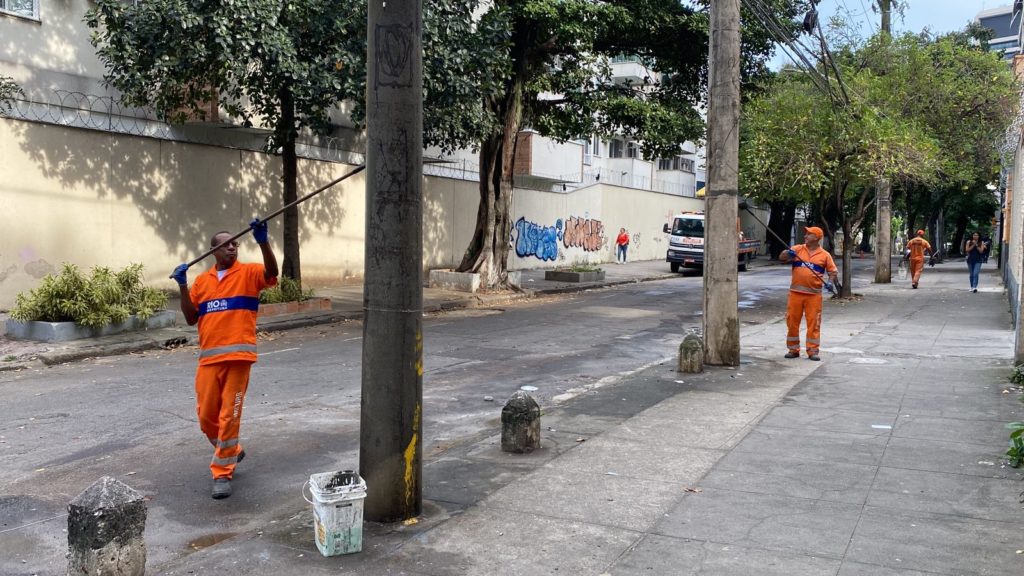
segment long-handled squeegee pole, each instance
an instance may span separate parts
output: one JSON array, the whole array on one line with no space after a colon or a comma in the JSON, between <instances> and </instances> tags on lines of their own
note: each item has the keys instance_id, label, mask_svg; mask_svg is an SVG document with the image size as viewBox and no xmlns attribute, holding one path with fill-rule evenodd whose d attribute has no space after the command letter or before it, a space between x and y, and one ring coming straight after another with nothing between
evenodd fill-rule
<instances>
[{"instance_id":1,"label":"long-handled squeegee pole","mask_svg":"<svg viewBox=\"0 0 1024 576\"><path fill-rule=\"evenodd\" d=\"M748 214L752 217L781 243L789 250L791 250L789 243L784 240L773 230L758 217L749 207L748 203L742 200L739 204L739 208L746 210ZM810 268L806 268L809 270L825 284L825 278L812 269ZM835 290L832 291L834 295L838 295L841 286L836 282ZM799 262L804 262L798 258L795 259Z\"/></svg>"},{"instance_id":2,"label":"long-handled squeegee pole","mask_svg":"<svg viewBox=\"0 0 1024 576\"><path fill-rule=\"evenodd\" d=\"M361 165L350 172L332 181L302 197L284 206L259 221L265 222L274 218L290 208L306 201L365 169L365 165ZM226 245L236 240L250 231L248 227L232 236L228 239L187 263L187 267L190 267L212 254L217 250Z\"/></svg>"}]
</instances>

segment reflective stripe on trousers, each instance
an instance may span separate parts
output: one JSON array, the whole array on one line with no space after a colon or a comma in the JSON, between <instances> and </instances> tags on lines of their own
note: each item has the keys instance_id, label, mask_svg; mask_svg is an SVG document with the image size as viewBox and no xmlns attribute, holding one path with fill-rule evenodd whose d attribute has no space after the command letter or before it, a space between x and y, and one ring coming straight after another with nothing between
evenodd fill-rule
<instances>
[{"instance_id":1,"label":"reflective stripe on trousers","mask_svg":"<svg viewBox=\"0 0 1024 576\"><path fill-rule=\"evenodd\" d=\"M242 449L238 439L244 398L248 383L252 363L245 361L227 361L213 364L201 365L197 369L195 385L197 400L197 414L201 430L214 446L214 452L210 466L212 478L231 478L238 456Z\"/></svg>"},{"instance_id":2,"label":"reflective stripe on trousers","mask_svg":"<svg viewBox=\"0 0 1024 576\"><path fill-rule=\"evenodd\" d=\"M802 320L806 317L806 348L808 355L817 355L820 345L820 326L821 320L822 298L820 294L809 294L794 292L789 292L786 321L787 325L787 348L792 351L800 352L800 327Z\"/></svg>"}]
</instances>

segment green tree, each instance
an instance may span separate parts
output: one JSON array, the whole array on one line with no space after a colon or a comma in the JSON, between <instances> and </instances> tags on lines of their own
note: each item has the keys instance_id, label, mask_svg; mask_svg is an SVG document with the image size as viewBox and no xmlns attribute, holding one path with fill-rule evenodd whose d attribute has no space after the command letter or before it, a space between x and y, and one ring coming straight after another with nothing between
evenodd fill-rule
<instances>
[{"instance_id":1,"label":"green tree","mask_svg":"<svg viewBox=\"0 0 1024 576\"><path fill-rule=\"evenodd\" d=\"M350 120L359 128L365 118L366 3L337 0L295 0L283 3L269 0L232 0L224 3L201 0L149 0L132 4L117 0L99 0L87 16L92 42L106 68L105 78L129 105L153 107L166 120L179 123L190 117L205 119L211 102L242 126L264 125L272 130L265 149L283 158L283 205L297 199L297 142L303 130L312 135L327 134L342 116L338 103L347 102ZM425 72L425 144L451 149L479 141L489 122L478 104L485 95L495 91L506 64L507 27L499 12L476 22L472 17L480 0L429 0L425 3L424 26ZM283 275L301 280L298 207L284 212Z\"/></svg>"},{"instance_id":2,"label":"green tree","mask_svg":"<svg viewBox=\"0 0 1024 576\"><path fill-rule=\"evenodd\" d=\"M12 78L0 75L0 113L10 112L12 108L11 102L18 96L23 96L24 94L21 88Z\"/></svg>"},{"instance_id":3,"label":"green tree","mask_svg":"<svg viewBox=\"0 0 1024 576\"><path fill-rule=\"evenodd\" d=\"M999 162L996 143L1011 118L1016 89L1005 63L971 43L963 33L936 38L910 34L891 39L881 34L860 45L839 49L837 65L851 99L837 102L819 92L803 77L786 74L772 83L767 93L746 106L741 150L743 181L751 194L767 200L789 198L810 205L828 227L833 222L844 231L844 292L849 292L849 259L853 238L863 224L874 193L873 182L887 177L904 193L908 208L907 223L913 228L918 214L928 210L927 221L935 221L945 204L959 194L976 193L990 181Z\"/></svg>"},{"instance_id":4,"label":"green tree","mask_svg":"<svg viewBox=\"0 0 1024 576\"><path fill-rule=\"evenodd\" d=\"M502 77L502 91L483 100L491 130L480 140L480 200L475 231L458 269L480 273L486 286L504 285L512 219L513 166L517 132L526 127L559 140L618 134L642 141L644 157L674 156L685 141L701 139L705 125L697 109L706 93L708 25L707 0L693 4L670 0L495 0L490 12L504 14L510 23L509 73ZM748 81L766 73L765 61L772 50L772 38L756 17L745 12L743 75ZM608 59L618 55L638 56L653 72L641 85L614 83ZM770 6L773 16L781 19L787 35L797 28L792 19L806 3L799 0L759 0L758 5ZM541 98L542 93L557 95Z\"/></svg>"}]
</instances>

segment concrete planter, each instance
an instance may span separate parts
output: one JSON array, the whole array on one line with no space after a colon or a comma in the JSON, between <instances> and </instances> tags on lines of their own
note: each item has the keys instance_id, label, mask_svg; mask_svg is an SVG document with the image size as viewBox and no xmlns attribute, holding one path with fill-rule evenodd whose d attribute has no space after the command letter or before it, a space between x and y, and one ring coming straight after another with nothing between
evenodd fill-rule
<instances>
[{"instance_id":1,"label":"concrete planter","mask_svg":"<svg viewBox=\"0 0 1024 576\"><path fill-rule=\"evenodd\" d=\"M162 328L174 325L176 316L174 312L167 310L163 310L144 320L132 315L122 322L105 326L100 328L89 328L80 326L72 322L43 322L35 321L23 322L11 319L6 321L6 335L11 338L16 339L50 342L58 342L105 336L131 331L135 331Z\"/></svg>"},{"instance_id":2,"label":"concrete planter","mask_svg":"<svg viewBox=\"0 0 1024 576\"><path fill-rule=\"evenodd\" d=\"M330 298L311 298L303 301L296 301L268 304L259 304L258 317L266 317L307 312L331 311L331 302Z\"/></svg>"},{"instance_id":3,"label":"concrete planter","mask_svg":"<svg viewBox=\"0 0 1024 576\"><path fill-rule=\"evenodd\" d=\"M603 281L605 277L604 270L587 272L578 272L559 270L547 270L545 273L545 280L564 282L596 282Z\"/></svg>"},{"instance_id":4,"label":"concrete planter","mask_svg":"<svg viewBox=\"0 0 1024 576\"><path fill-rule=\"evenodd\" d=\"M429 270L428 286L431 288L438 288L446 290L474 293L480 289L480 275L476 273L471 273L455 272L449 269Z\"/></svg>"}]
</instances>

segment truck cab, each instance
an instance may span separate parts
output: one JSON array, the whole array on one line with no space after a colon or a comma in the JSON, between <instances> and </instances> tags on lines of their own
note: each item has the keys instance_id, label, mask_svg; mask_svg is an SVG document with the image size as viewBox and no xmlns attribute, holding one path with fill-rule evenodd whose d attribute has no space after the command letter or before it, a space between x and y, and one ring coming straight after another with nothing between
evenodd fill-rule
<instances>
[{"instance_id":1,"label":"truck cab","mask_svg":"<svg viewBox=\"0 0 1024 576\"><path fill-rule=\"evenodd\" d=\"M701 212L686 212L673 216L671 224L664 224L663 232L669 234L669 245L666 256L666 260L670 265L671 272L678 272L681 267L702 267L704 260L705 226L705 215ZM759 240L745 240L737 219L737 262L739 270L745 271L747 267L747 262L755 257L760 244Z\"/></svg>"}]
</instances>

